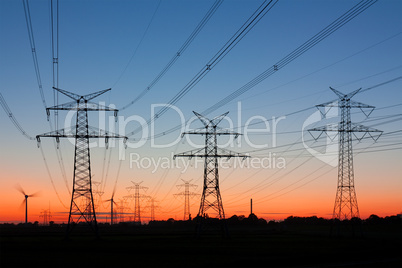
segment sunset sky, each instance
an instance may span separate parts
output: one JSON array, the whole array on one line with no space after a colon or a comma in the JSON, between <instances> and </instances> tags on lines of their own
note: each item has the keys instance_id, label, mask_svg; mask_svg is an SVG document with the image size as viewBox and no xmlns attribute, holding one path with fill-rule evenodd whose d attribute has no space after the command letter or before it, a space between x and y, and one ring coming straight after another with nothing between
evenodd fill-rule
<instances>
[{"instance_id":1,"label":"sunset sky","mask_svg":"<svg viewBox=\"0 0 402 268\"><path fill-rule=\"evenodd\" d=\"M332 101L338 97L328 87L347 93L362 88L353 100L377 107L367 119L360 109L352 109L352 121L384 132L376 143L368 136L353 142L355 185L361 219L373 214L381 216L394 215L402 212L402 78L402 2L397 0L379 1L294 60L239 96L215 109L211 107L280 61L359 2L342 0L315 1L311 0L301 1L280 0L200 81L152 124L136 133L132 133L174 98L210 61L264 1L228 0L224 1L194 39L166 73L134 104L129 106L153 81L180 49L214 3L210 0L121 1L59 0L58 88L82 95L109 88L113 89L92 101L105 105L113 105L120 110L116 125L112 113L89 112L90 125L129 136L128 147L125 151L118 141L106 151L103 140L91 140L91 162L96 200L109 200L116 184L114 198L117 203L131 193L126 188L136 182L147 188L140 193L155 199L155 215L158 220L183 219L184 199L175 195L185 190L177 186L189 180L196 186L190 190L198 195L191 198L191 215L197 216L203 179L203 158L173 158L173 155L203 146L204 136L180 136L185 127L181 120L188 122L187 129L202 128L202 123L194 117L193 110L211 118L230 111L220 126L242 134L236 141L218 136L218 144L228 150L250 155L249 159L224 159L219 172L221 193L226 216L250 214L250 198L253 198L253 212L260 218L281 220L291 215L331 218L336 194L337 178L336 154L329 152L325 134L316 143L307 130L340 120L335 116L332 120L311 121L317 112L316 105ZM17 183L29 194L39 192L37 197L29 198L29 221L42 221L41 212L50 207L55 222L67 222L73 180L74 144L66 139L61 140L58 153L52 138L42 138L41 145L45 160L36 141L25 138L1 110L0 199L0 222L24 222L24 208L20 207L24 197L16 188ZM0 91L16 119L30 137L51 131L37 82L22 1L2 0L0 4ZM43 91L47 106L55 106L53 88L50 1L28 1ZM75 115L61 110L58 119L58 128L69 127ZM98 219L104 222L111 204L99 202ZM147 222L150 216L149 202L143 199L142 221ZM70 102L68 97L58 94L58 104ZM128 200L126 213L133 213L133 202ZM55 115L51 113L50 122L54 127ZM306 148L315 149L313 156ZM183 127L170 132L176 126Z\"/></svg>"}]
</instances>

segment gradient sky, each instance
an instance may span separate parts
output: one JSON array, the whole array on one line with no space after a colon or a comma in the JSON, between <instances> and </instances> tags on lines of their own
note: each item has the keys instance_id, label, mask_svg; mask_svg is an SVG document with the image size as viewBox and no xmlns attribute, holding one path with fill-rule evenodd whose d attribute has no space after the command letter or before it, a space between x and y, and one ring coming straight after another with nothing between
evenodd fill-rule
<instances>
[{"instance_id":1,"label":"gradient sky","mask_svg":"<svg viewBox=\"0 0 402 268\"><path fill-rule=\"evenodd\" d=\"M213 117L229 111L228 119L235 123L232 127L226 119L220 124L244 135L244 125L254 117L252 129L261 129L239 138L240 143L226 149L250 154L252 163L232 162L220 170L220 188L226 215L249 215L249 198L254 200L254 213L267 219L283 219L289 215L331 217L336 193L337 168L323 162L306 151L302 142L303 124L316 110L313 106L336 99L329 86L347 93L359 88L366 89L402 76L402 1L391 0L378 2L288 65L244 94L206 116ZM67 1L59 0L59 87L81 95L112 87L112 91L94 100L121 108L137 97L152 81L179 49L215 1ZM203 111L269 68L356 4L358 1L282 1L278 2L248 34L188 93L175 105L187 120L193 117L192 111ZM377 107L367 120L358 109L352 111L352 121L385 131L376 144L368 138L354 144L354 170L357 196L361 217L366 218L371 214L382 216L402 213L402 168L400 164L402 145L401 124L402 79L357 94L353 99ZM36 141L27 140L13 125L5 113L0 112L0 122L2 126L0 164L0 222L24 221L24 210L19 207L24 197L14 187L19 184L29 193L40 191L40 196L29 199L29 221L37 221L42 210L50 208L56 222L66 221L72 183L74 145L65 139L61 143L60 148L66 172L66 181L62 175L52 139L41 139L43 148L53 181L53 187ZM157 219L183 219L184 200L172 195L184 190L176 187L185 179L199 186L193 192L202 193L203 163L201 159L178 159L178 166L172 166L172 155L193 149L191 142L202 145L202 137L192 137L165 148L156 148L148 141L138 148L127 148L119 173L119 147L106 150L101 142L91 150L93 180L101 183L102 200L109 199L116 182L115 201L128 194L126 189L133 181L149 188L144 194L155 198L158 206L155 213ZM2 0L0 4L0 70L1 92L15 117L31 137L50 131L35 74L22 1ZM153 104L165 104L194 77L262 3L262 1L226 0L175 64L141 100L120 112L120 123L132 115L149 120ZM53 107L50 1L29 1L40 72L47 105ZM178 113L171 109L154 123L155 133L159 134L181 123ZM114 120L107 115L105 121L95 112L89 114L91 126L109 128ZM273 119L302 110L307 110L286 117L276 124L276 145L273 141L273 124L269 121L269 130L265 129L260 118ZM153 140L154 144L161 145L175 141L180 135L180 130ZM195 217L201 197L195 196L191 201L191 212ZM258 168L258 161L271 157L272 167ZM258 151L247 143L246 137L255 145L269 144L267 149ZM325 139L313 144L310 136L305 136L309 147L324 145ZM133 131L139 124L131 121L125 129L126 133ZM60 128L64 126L66 111L59 114ZM144 207L143 221L149 220L150 210ZM98 211L105 212L111 210L105 202ZM141 137L139 133L129 137L137 140L130 145L135 145ZM59 103L69 102L69 98L59 95ZM152 165L152 161L166 164L164 168ZM191 128L201 127L201 122L193 121ZM222 137L219 144L225 144L228 140ZM325 120L309 127L324 125ZM278 161L285 161L281 167Z\"/></svg>"}]
</instances>

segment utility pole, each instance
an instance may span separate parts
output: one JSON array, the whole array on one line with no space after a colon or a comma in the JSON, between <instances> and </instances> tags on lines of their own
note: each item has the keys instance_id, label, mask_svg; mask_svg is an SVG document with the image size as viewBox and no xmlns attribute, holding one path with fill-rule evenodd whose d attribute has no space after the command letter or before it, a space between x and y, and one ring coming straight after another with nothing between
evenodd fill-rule
<instances>
[{"instance_id":1,"label":"utility pole","mask_svg":"<svg viewBox=\"0 0 402 268\"><path fill-rule=\"evenodd\" d=\"M50 114L50 110L71 110L76 111L76 125L72 127L58 130L36 136L39 147L41 137L54 137L58 145L61 138L75 138L75 152L74 165L73 188L66 234L67 239L74 226L82 220L87 222L98 238L99 236L97 224L92 187L89 140L91 138L105 138L106 149L108 146L108 140L111 138L122 138L126 143L127 137L115 134L89 126L88 123L88 111L113 111L116 121L118 110L97 104L89 101L109 91L110 89L103 90L82 96L54 87L55 90L74 100L71 102L46 108L49 119Z\"/></svg>"},{"instance_id":2,"label":"utility pole","mask_svg":"<svg viewBox=\"0 0 402 268\"><path fill-rule=\"evenodd\" d=\"M200 234L202 226L202 221L210 215L207 214L208 210L213 209L212 213L220 220L224 220L225 216L219 186L218 159L223 157L227 158L238 157L246 158L247 156L224 149L218 148L217 141L217 136L224 135L234 135L236 139L240 134L224 129L219 128L218 125L228 113L228 112L216 117L211 120L196 112L193 112L203 124L205 127L195 130L182 133L182 137L186 134L205 135L205 147L200 149L174 155L174 158L179 157L201 157L205 159L204 164L204 176L203 189L200 206L197 217L199 219L197 225L197 234ZM228 235L227 229L225 223L223 223L223 234Z\"/></svg>"},{"instance_id":3,"label":"utility pole","mask_svg":"<svg viewBox=\"0 0 402 268\"><path fill-rule=\"evenodd\" d=\"M141 214L140 199L147 197L148 196L142 195L140 194L140 190L144 190L145 191L149 188L140 185L142 182L137 183L132 181L132 183L135 185L125 188L129 190L134 189L134 195L131 195L132 198L134 198L134 222L139 222L141 225Z\"/></svg>"},{"instance_id":4,"label":"utility pole","mask_svg":"<svg viewBox=\"0 0 402 268\"><path fill-rule=\"evenodd\" d=\"M352 134L359 141L368 135L376 142L382 133L382 131L351 122L351 108L360 108L367 118L376 107L351 100L351 98L359 92L361 88L354 91L348 94L344 94L337 90L330 87L331 90L340 98L337 100L321 104L316 106L320 111L324 118L331 107L338 107L340 110L340 121L336 124L330 124L325 126L314 128L309 130L310 133L314 131L322 132L317 138L312 138L318 139L322 133L326 133L330 137L326 132L337 132L339 137L338 168L338 179L336 197L333 212L333 219L343 220L345 219L360 218L355 188L353 163ZM369 109L368 114L362 109ZM360 133L360 137L355 133ZM378 135L372 135L373 132Z\"/></svg>"},{"instance_id":5,"label":"utility pole","mask_svg":"<svg viewBox=\"0 0 402 268\"><path fill-rule=\"evenodd\" d=\"M177 194L174 194L175 197L180 196L184 196L184 201L185 199L184 206L184 215L183 219L184 221L189 220L191 220L190 205L190 196L191 198L199 194L192 192L190 192L190 187L196 189L198 185L190 184L191 180L189 181L183 180L183 179L181 180L185 183L183 184L177 185L178 189L180 189L183 187L184 187L184 191Z\"/></svg>"}]
</instances>

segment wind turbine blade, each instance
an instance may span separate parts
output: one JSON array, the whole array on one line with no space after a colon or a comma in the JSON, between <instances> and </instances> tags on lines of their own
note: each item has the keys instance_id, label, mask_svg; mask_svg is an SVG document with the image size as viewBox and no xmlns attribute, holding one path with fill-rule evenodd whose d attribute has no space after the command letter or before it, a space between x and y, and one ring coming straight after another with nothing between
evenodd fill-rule
<instances>
[{"instance_id":1,"label":"wind turbine blade","mask_svg":"<svg viewBox=\"0 0 402 268\"><path fill-rule=\"evenodd\" d=\"M17 185L16 183L15 188L25 196L26 194L22 187L18 184Z\"/></svg>"},{"instance_id":2,"label":"wind turbine blade","mask_svg":"<svg viewBox=\"0 0 402 268\"><path fill-rule=\"evenodd\" d=\"M26 199L24 197L24 199L21 204L20 203L19 210L20 210L24 208L25 208Z\"/></svg>"},{"instance_id":3,"label":"wind turbine blade","mask_svg":"<svg viewBox=\"0 0 402 268\"><path fill-rule=\"evenodd\" d=\"M115 183L113 190L111 198L112 200L114 197L114 196L116 189L116 185Z\"/></svg>"},{"instance_id":4,"label":"wind turbine blade","mask_svg":"<svg viewBox=\"0 0 402 268\"><path fill-rule=\"evenodd\" d=\"M40 195L40 191L36 192L30 195L27 196L29 197L39 197Z\"/></svg>"}]
</instances>

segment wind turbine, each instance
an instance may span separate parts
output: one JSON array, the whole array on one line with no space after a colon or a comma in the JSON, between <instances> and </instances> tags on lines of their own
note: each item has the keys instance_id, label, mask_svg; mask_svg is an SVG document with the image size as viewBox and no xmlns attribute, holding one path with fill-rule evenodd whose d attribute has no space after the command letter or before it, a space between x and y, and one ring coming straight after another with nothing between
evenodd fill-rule
<instances>
[{"instance_id":1,"label":"wind turbine","mask_svg":"<svg viewBox=\"0 0 402 268\"><path fill-rule=\"evenodd\" d=\"M111 208L111 214L110 219L111 217L111 225L113 225L113 204L117 204L116 205L118 204L115 202L113 198L114 198L115 191L115 187L114 190L113 190L111 198L107 200L105 200L105 202L108 201L110 201L111 205L110 204Z\"/></svg>"},{"instance_id":2,"label":"wind turbine","mask_svg":"<svg viewBox=\"0 0 402 268\"><path fill-rule=\"evenodd\" d=\"M25 192L20 185L16 185L17 190L22 193L25 197L25 198L22 203L21 205L24 205L25 203L25 224L29 223L28 222L28 197L37 197L38 195L38 193L37 192L33 194L29 195L25 193Z\"/></svg>"}]
</instances>

